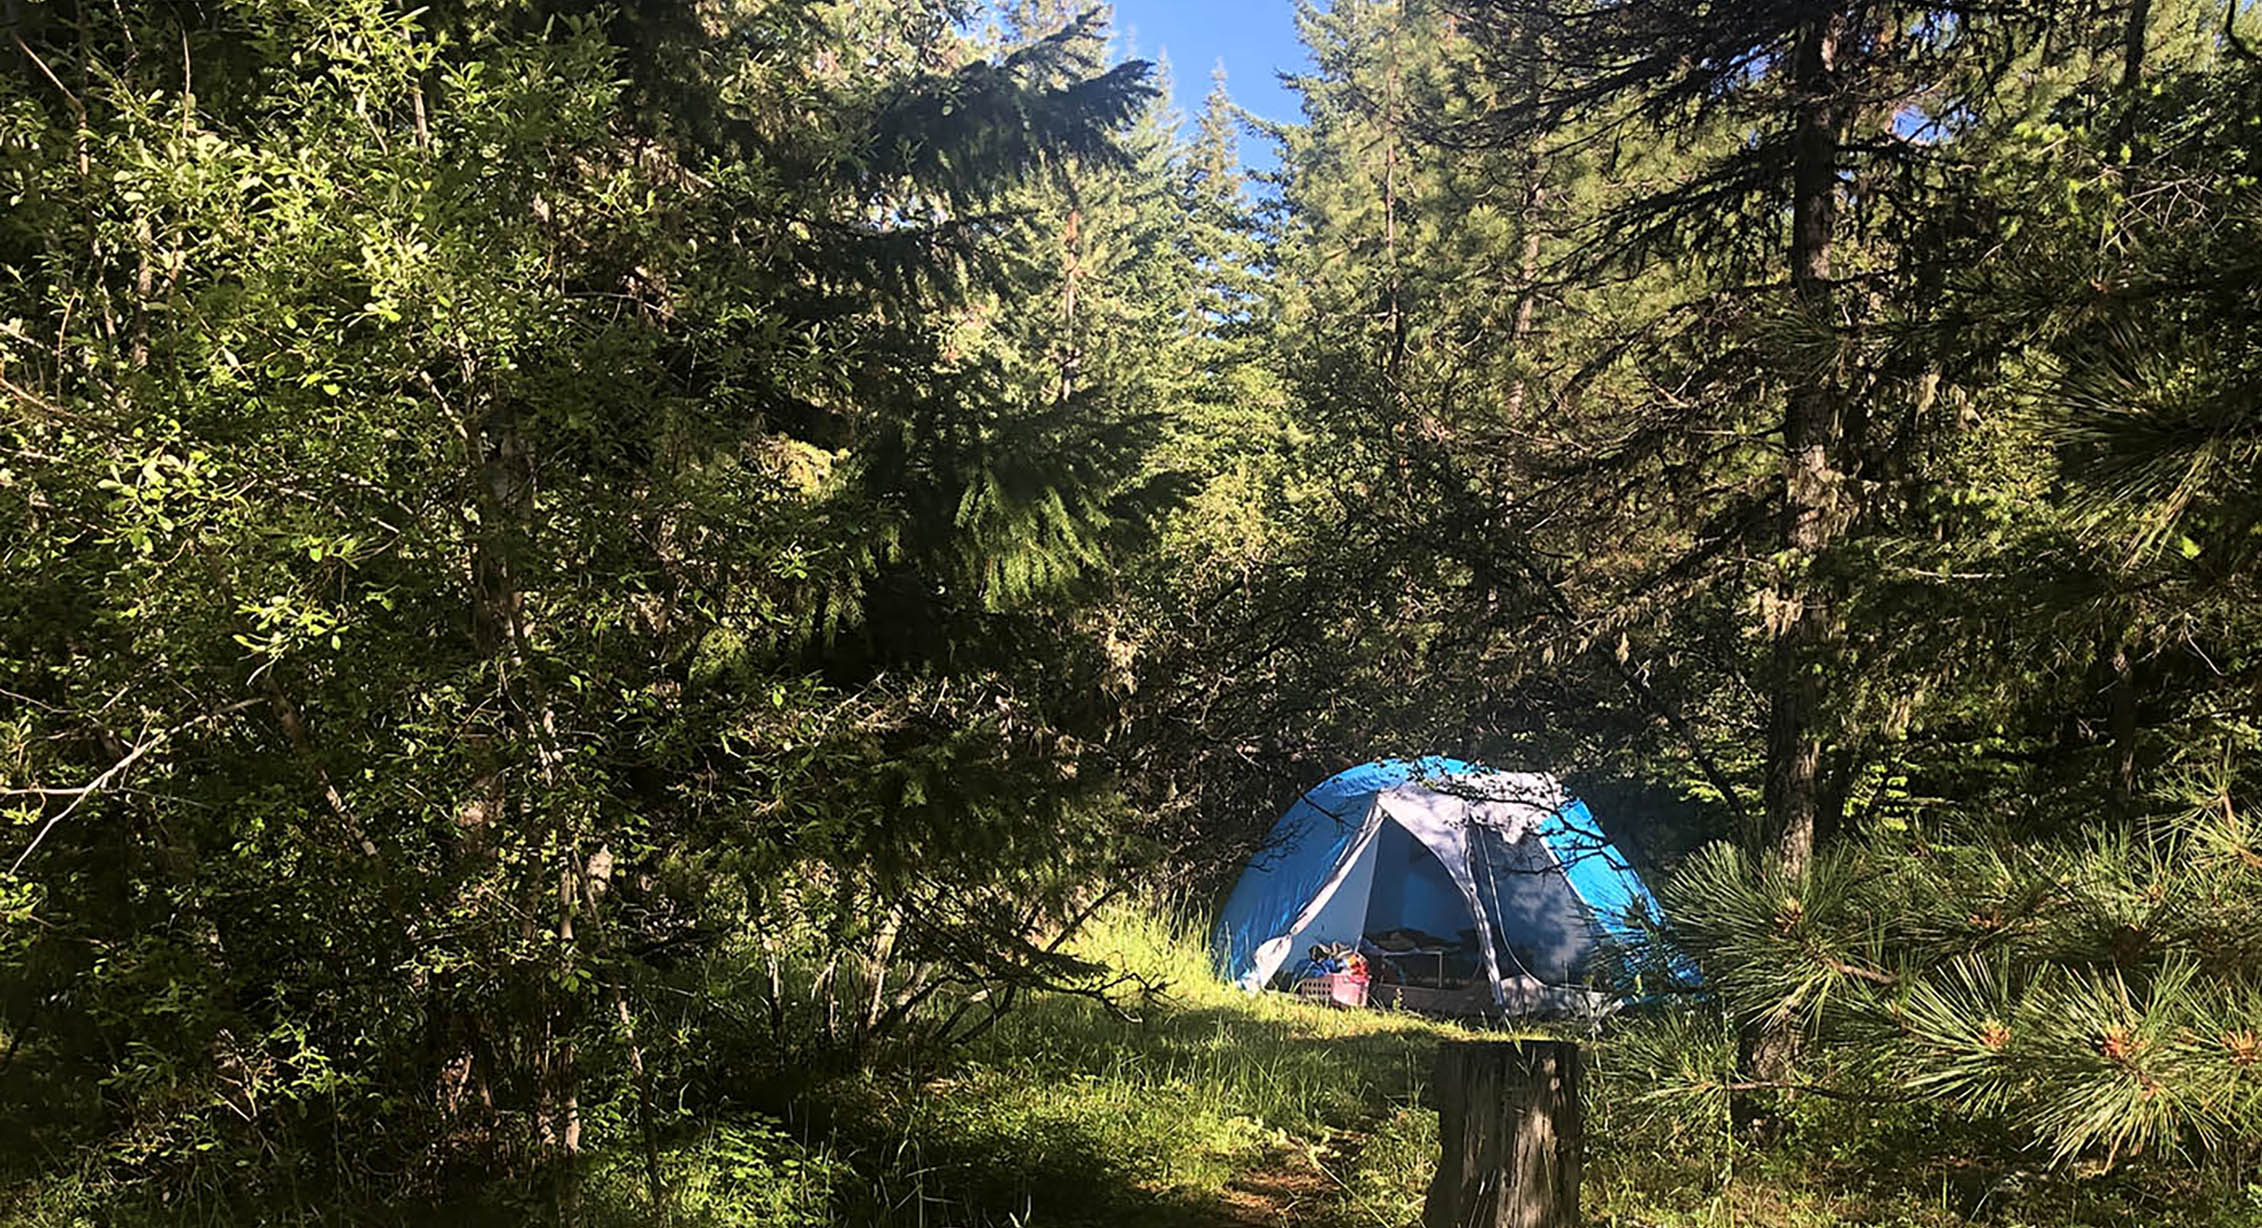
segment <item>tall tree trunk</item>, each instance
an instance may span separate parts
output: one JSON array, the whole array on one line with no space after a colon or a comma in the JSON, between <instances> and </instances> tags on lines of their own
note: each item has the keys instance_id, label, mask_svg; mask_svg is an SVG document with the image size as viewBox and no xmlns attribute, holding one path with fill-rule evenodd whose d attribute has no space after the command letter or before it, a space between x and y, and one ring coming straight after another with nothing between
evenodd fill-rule
<instances>
[{"instance_id":1,"label":"tall tree trunk","mask_svg":"<svg viewBox=\"0 0 2262 1228\"><path fill-rule=\"evenodd\" d=\"M1058 403L1066 405L1075 395L1075 378L1081 355L1081 348L1077 332L1077 298L1080 280L1084 271L1081 210L1072 207L1065 221L1063 230L1062 287L1059 313L1062 325L1057 388Z\"/></svg>"},{"instance_id":2,"label":"tall tree trunk","mask_svg":"<svg viewBox=\"0 0 2262 1228\"><path fill-rule=\"evenodd\" d=\"M579 1106L580 1070L574 1033L575 1015L569 999L551 1005L552 1020L545 1057L547 1080L542 1093L541 1115L550 1126L551 1162L555 1165L557 1210L560 1223L570 1225L580 1223L579 1168L583 1125ZM555 933L558 948L569 962L576 959L577 867L571 864L572 852L566 852L569 863L559 868Z\"/></svg>"},{"instance_id":3,"label":"tall tree trunk","mask_svg":"<svg viewBox=\"0 0 2262 1228\"><path fill-rule=\"evenodd\" d=\"M497 793L513 797L513 808L529 825L548 818L550 870L555 874L553 936L561 967L572 968L585 958L577 925L589 868L569 810L555 804L562 759L555 716L530 642L529 615L521 569L536 526L535 441L522 409L482 387L481 373L467 360L463 365L464 441L481 513L481 532L473 542L473 642L491 664L498 689L506 749ZM580 1000L553 985L541 989L536 1116L539 1135L556 1176L557 1213L562 1223L578 1222L583 1124L579 1094L582 1072L576 1034L583 1020Z\"/></svg>"},{"instance_id":4,"label":"tall tree trunk","mask_svg":"<svg viewBox=\"0 0 2262 1228\"><path fill-rule=\"evenodd\" d=\"M1771 616L1773 687L1767 739L1764 825L1755 852L1776 857L1788 875L1803 875L1812 862L1818 818L1824 805L1824 684L1835 617L1824 580L1813 569L1840 526L1838 462L1845 418L1835 354L1826 362L1803 361L1789 374L1791 386L1784 429L1786 570L1778 584ZM1846 111L1833 70L1846 23L1842 13L1830 13L1803 29L1793 54L1793 86L1797 109L1794 145L1790 278L1794 306L1809 329L1836 329L1831 257L1837 206L1837 163ZM1799 1033L1755 1020L1745 1024L1739 1037L1739 1065L1753 1082L1786 1082L1799 1054ZM1781 1120L1747 1092L1732 1105L1738 1124L1753 1134L1772 1134Z\"/></svg>"},{"instance_id":5,"label":"tall tree trunk","mask_svg":"<svg viewBox=\"0 0 2262 1228\"><path fill-rule=\"evenodd\" d=\"M1526 159L1527 187L1521 221L1523 232L1518 267L1518 292L1511 324L1511 343L1516 362L1521 368L1509 391L1506 415L1510 423L1520 425L1527 397L1529 360L1526 348L1531 338L1538 295L1537 282L1541 244L1540 216L1546 200L1544 166L1536 147Z\"/></svg>"},{"instance_id":6,"label":"tall tree trunk","mask_svg":"<svg viewBox=\"0 0 2262 1228\"><path fill-rule=\"evenodd\" d=\"M2126 148L2134 139L2137 110L2137 90L2141 84L2148 36L2151 0L2132 0L2129 6L2124 30L2122 75L2119 84L2122 112L2115 129L2115 144L2124 148L2118 154L2124 158L2130 155ZM2233 4L2231 8L2235 12L2239 5Z\"/></svg>"},{"instance_id":7,"label":"tall tree trunk","mask_svg":"<svg viewBox=\"0 0 2262 1228\"><path fill-rule=\"evenodd\" d=\"M1403 315L1402 282L1398 240L1399 104L1399 75L1397 41L1404 6L1394 5L1389 16L1389 36L1386 46L1386 73L1383 121L1384 165L1383 193L1385 254L1387 274L1386 309L1389 344L1387 371L1402 409L1407 401L1402 369L1408 343Z\"/></svg>"},{"instance_id":8,"label":"tall tree trunk","mask_svg":"<svg viewBox=\"0 0 2262 1228\"><path fill-rule=\"evenodd\" d=\"M1840 520L1838 455L1843 429L1842 392L1835 359L1794 370L1785 425L1785 545L1791 568L1778 585L1771 627L1775 678L1767 742L1766 827L1761 843L1793 874L1802 873L1811 860L1821 795L1825 651L1834 635L1831 602L1812 566L1835 538ZM1835 328L1831 257L1837 205L1836 171L1845 108L1836 95L1835 64L1845 18L1834 13L1805 28L1794 53L1793 78L1798 110L1795 128L1790 276L1795 307L1813 328Z\"/></svg>"}]
</instances>

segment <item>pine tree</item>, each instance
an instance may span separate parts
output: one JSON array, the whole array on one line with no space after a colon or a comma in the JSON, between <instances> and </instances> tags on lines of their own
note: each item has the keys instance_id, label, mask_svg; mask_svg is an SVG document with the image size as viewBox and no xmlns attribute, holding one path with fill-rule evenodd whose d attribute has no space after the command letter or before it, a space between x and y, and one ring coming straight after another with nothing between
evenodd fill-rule
<instances>
[{"instance_id":1,"label":"pine tree","mask_svg":"<svg viewBox=\"0 0 2262 1228\"><path fill-rule=\"evenodd\" d=\"M1795 1074L1841 1096L1883 1083L1938 1102L1944 1123L2000 1128L2066 1162L2176 1166L2239 1158L2258 1128L2251 1039L2262 1022L2246 919L2253 908L2251 666L2244 652L2252 575L2247 466L2216 466L2251 449L2250 417L2225 390L2245 385L2254 319L2242 207L2217 194L2253 156L2234 116L2252 114L2252 65L2217 61L2221 12L2170 9L2116 15L2106 55L2061 58L2003 123L1960 136L1999 249L1947 286L1942 329L1911 337L1988 420L1940 442L1904 490L1951 483L1913 511L1882 508L1856 548L1876 571L1851 591L1849 626L1869 675L1897 684L1903 720L1933 721L1898 747L1898 777L1866 787L1867 835L1819 856L1808 875L1721 846L1690 860L1667 893L1673 938L1697 956L1728 1015L1823 1040ZM1660 1075L1723 1115L1733 1092L1794 1078L1782 1068L1739 1071L1725 1047L1707 1074ZM2191 665L2146 647L2168 638L2185 648Z\"/></svg>"},{"instance_id":2,"label":"pine tree","mask_svg":"<svg viewBox=\"0 0 2262 1228\"><path fill-rule=\"evenodd\" d=\"M1729 129L1737 136L1682 178L1615 210L1598 250L1643 252L1667 241L1735 245L1723 228L1746 223L1779 237L1751 272L1784 278L1789 292L1782 316L1792 333L1776 362L1783 393L1781 561L1765 614L1772 649L1763 843L1794 869L1810 858L1832 788L1825 771L1830 708L1825 692L1841 617L1827 559L1861 511L1863 404L1849 360L1860 343L1850 325L1870 315L1844 286L1850 277L1848 179L1874 190L1906 192L1940 159L1927 131L1943 132L2035 40L2048 16L1944 5L1919 11L1859 4L1794 8L1634 4L1586 6L1483 0L1457 7L1488 59L1530 92L1510 95L1467 131L1514 144L1548 136L1576 119L1600 122L1607 133L1638 122L1687 137ZM1779 210L1788 223L1779 230L1765 221Z\"/></svg>"}]
</instances>

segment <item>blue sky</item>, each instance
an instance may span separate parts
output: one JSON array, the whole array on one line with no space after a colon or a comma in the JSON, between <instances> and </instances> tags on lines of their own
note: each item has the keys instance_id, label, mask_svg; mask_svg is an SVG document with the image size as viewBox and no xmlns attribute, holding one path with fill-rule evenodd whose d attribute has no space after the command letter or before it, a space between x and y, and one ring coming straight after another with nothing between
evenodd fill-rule
<instances>
[{"instance_id":1,"label":"blue sky","mask_svg":"<svg viewBox=\"0 0 2262 1228\"><path fill-rule=\"evenodd\" d=\"M1198 113L1208 89L1212 68L1222 59L1228 74L1228 89L1238 104L1264 119L1293 120L1301 117L1295 96L1281 87L1276 75L1279 70L1302 71L1309 65L1295 32L1292 0L1114 0L1115 24L1125 52L1139 58L1168 57L1173 77L1175 103L1190 118ZM1243 160L1268 167L1274 162L1265 141L1244 137Z\"/></svg>"}]
</instances>

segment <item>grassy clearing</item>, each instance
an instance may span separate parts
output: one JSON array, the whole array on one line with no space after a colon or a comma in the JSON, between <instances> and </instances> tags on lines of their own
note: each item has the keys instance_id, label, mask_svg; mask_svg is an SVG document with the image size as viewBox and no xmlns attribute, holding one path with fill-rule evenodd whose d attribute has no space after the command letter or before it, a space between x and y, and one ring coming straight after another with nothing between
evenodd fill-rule
<instances>
[{"instance_id":1,"label":"grassy clearing","mask_svg":"<svg viewBox=\"0 0 2262 1228\"><path fill-rule=\"evenodd\" d=\"M1462 1030L1403 1013L1338 1011L1272 996L1252 999L1216 981L1196 934L1152 913L1123 910L1104 919L1086 938L1082 952L1164 984L1165 993L1127 1018L1082 999L1047 999L1013 1015L944 1076L829 1089L835 1097L855 1099L864 1120L889 1122L893 1146L923 1174L920 1199L860 1208L884 1220L920 1208L955 1222L1215 1224L1261 1222L1293 1205L1299 1222L1405 1223L1403 1208L1340 1215L1383 1197L1354 1198L1345 1146L1370 1124L1414 1104L1438 1039Z\"/></svg>"},{"instance_id":2,"label":"grassy clearing","mask_svg":"<svg viewBox=\"0 0 2262 1228\"><path fill-rule=\"evenodd\" d=\"M1130 1018L1081 998L1032 1001L969 1050L925 1071L819 1081L777 1118L746 1112L672 1133L662 1166L673 1204L663 1220L645 1202L640 1154L622 1143L600 1150L583 1186L583 1218L600 1228L663 1223L690 1228L816 1228L825 1224L1202 1228L1292 1224L1308 1228L1412 1228L1437 1154L1436 1117L1422 1102L1436 1043L1472 1032L1412 1015L1328 1008L1237 993L1211 976L1198 931L1155 913L1123 908L1102 919L1083 939L1081 953L1167 986ZM1619 1041L1608 1036L1590 1059L1585 1210L1591 1228L2045 1228L2128 1223L2186 1228L2262 1228L2262 1185L2239 1180L2180 1190L2124 1172L2071 1181L2020 1161L1977 1161L1991 1146L1913 1103L1851 1108L1814 1099L1797 1107L1790 1145L1762 1155L1733 1147L1718 1127L1657 1112L1643 1077L1619 1069ZM11 1207L0 1197L0 1224L246 1223L223 1206L123 1208L64 1179ZM301 1210L268 1222L518 1224L547 1218L555 1191L492 1185L473 1206ZM631 1138L625 1122L611 1122L608 1137Z\"/></svg>"},{"instance_id":3,"label":"grassy clearing","mask_svg":"<svg viewBox=\"0 0 2262 1228\"><path fill-rule=\"evenodd\" d=\"M1404 1013L1329 1010L1274 996L1249 998L1213 978L1198 930L1154 913L1120 909L1085 936L1082 953L1168 984L1168 993L1128 1020L1085 1000L1057 999L1030 1004L940 1076L832 1084L830 1151L854 1177L834 1189L836 1213L854 1223L1131 1225L1297 1224L1313 1228L1411 1228L1436 1159L1436 1117L1421 1101L1436 1043L1469 1031ZM1658 1112L1641 1077L1619 1071L1618 1041L1607 1036L1589 1060L1587 1221L1596 1228L1960 1228L2045 1228L2106 1223L2262 1228L2262 1184L2173 1190L2140 1175L2051 1176L1915 1103L1849 1106L1813 1098L1795 1107L1789 1145L1761 1155L1732 1145L1722 1127Z\"/></svg>"},{"instance_id":4,"label":"grassy clearing","mask_svg":"<svg viewBox=\"0 0 2262 1228\"><path fill-rule=\"evenodd\" d=\"M1408 1223L1416 1215L1429 1144L1411 1138L1403 1159L1377 1165L1366 1134L1378 1122L1427 1120L1416 1104L1437 1041L1464 1031L1407 1013L1340 1011L1273 996L1253 999L1216 981L1192 926L1129 907L1105 916L1084 935L1079 953L1139 975L1162 991L1128 1015L1083 998L1055 997L1029 1001L974 1046L920 1071L838 1077L803 1086L777 1116L745 1112L672 1129L660 1164L672 1204L663 1218L646 1201L641 1156L627 1121L591 1120L604 1139L581 1182L580 1216L594 1226L813 1228L817 1225L1176 1225ZM473 1199L437 1208L375 1207L331 1199L294 1203L287 1213L248 1212L217 1191L211 1206L117 1206L115 1184L54 1181L0 1196L0 1223L54 1227L113 1223L239 1222L517 1224L548 1218L557 1192L540 1181L491 1183Z\"/></svg>"}]
</instances>

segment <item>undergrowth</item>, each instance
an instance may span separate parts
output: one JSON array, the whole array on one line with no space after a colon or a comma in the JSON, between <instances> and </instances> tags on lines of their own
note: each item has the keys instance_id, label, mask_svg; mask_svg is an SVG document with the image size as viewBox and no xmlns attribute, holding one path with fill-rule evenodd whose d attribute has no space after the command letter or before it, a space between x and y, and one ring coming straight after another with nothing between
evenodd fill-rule
<instances>
[{"instance_id":1,"label":"undergrowth","mask_svg":"<svg viewBox=\"0 0 2262 1228\"><path fill-rule=\"evenodd\" d=\"M1274 995L1252 998L1217 981L1195 928L1157 912L1125 908L1103 917L1085 937L1080 953L1137 975L1156 989L1145 1001L1121 1009L1075 996L1046 999L1015 1012L944 1073L924 1078L876 1079L827 1090L867 1122L885 1122L901 1152L925 1174L924 1201L857 1207L880 1222L915 1211L967 1216L965 1222L1091 1224L1244 1222L1220 1216L1253 1211L1229 1187L1251 1169L1292 1165L1314 1191L1306 1211L1317 1212L1338 1201L1342 1176L1328 1171L1328 1143L1417 1098L1437 1041L1462 1029L1400 1012L1331 1010Z\"/></svg>"},{"instance_id":2,"label":"undergrowth","mask_svg":"<svg viewBox=\"0 0 2262 1228\"><path fill-rule=\"evenodd\" d=\"M633 1132L614 1122L580 1182L579 1218L596 1228L653 1224L811 1228L826 1224L1205 1228L1289 1223L1317 1228L1412 1228L1437 1155L1437 1124L1423 1087L1438 1042L1470 1031L1397 1011L1344 1011L1230 989L1211 975L1198 928L1163 911L1123 907L1100 917L1079 942L1078 954L1135 975L1154 992L1116 1005L1066 995L1029 1001L965 1050L872 1073L814 1078L768 1115L744 1109L677 1120L659 1158L669 1206L656 1213ZM1689 1066L1719 1060L1724 1041L1663 1021L1624 1020L1588 1044L1585 1216L1594 1228L1956 1228L2050 1228L2103 1223L2262 1228L2262 1188L2236 1176L2171 1189L2135 1171L2052 1172L1912 1103L1803 1101L1793 1106L1788 1142L1762 1154L1737 1146L1716 1117L1654 1094L1661 1052ZM254 1217L218 1198L209 1205L136 1205L128 1188L68 1175L7 1194L0 1223L55 1228L121 1223L524 1223L553 1214L557 1190L536 1180L488 1183L472 1200L418 1208L327 1202Z\"/></svg>"}]
</instances>

